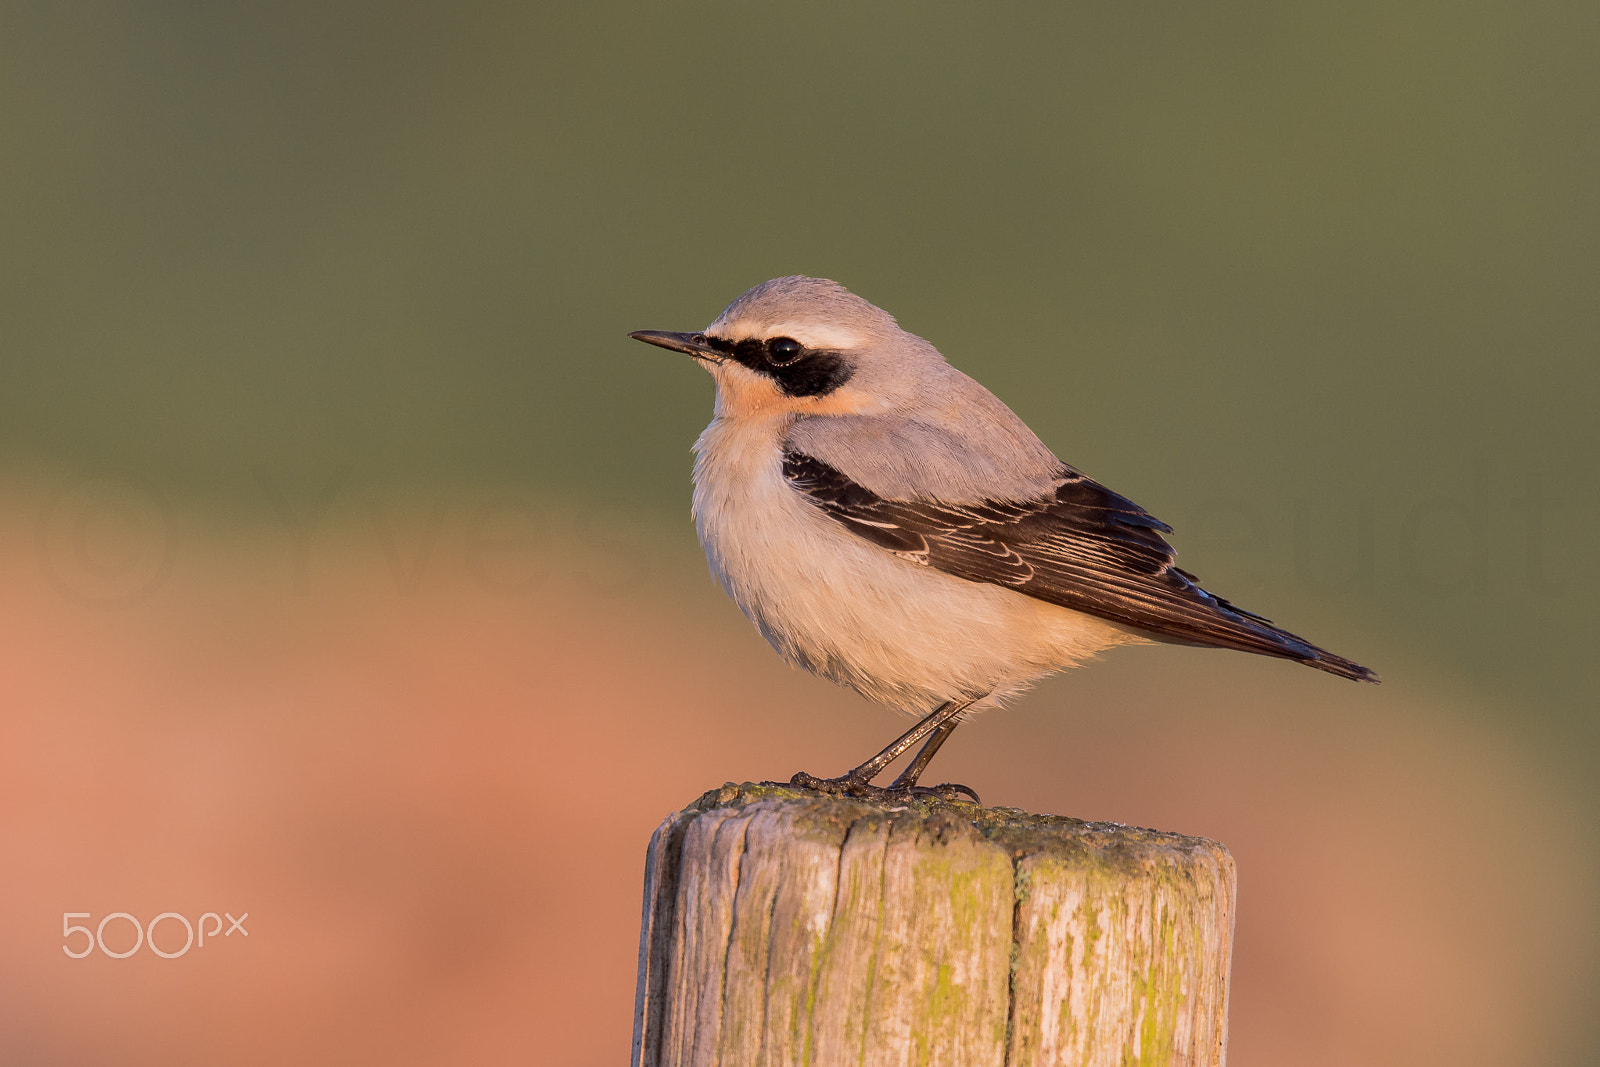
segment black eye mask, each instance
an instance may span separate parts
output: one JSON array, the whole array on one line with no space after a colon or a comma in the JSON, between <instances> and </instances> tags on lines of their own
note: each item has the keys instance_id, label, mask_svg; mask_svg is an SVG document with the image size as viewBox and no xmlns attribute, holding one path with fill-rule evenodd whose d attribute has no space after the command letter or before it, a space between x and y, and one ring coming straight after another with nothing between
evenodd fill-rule
<instances>
[{"instance_id":1,"label":"black eye mask","mask_svg":"<svg viewBox=\"0 0 1600 1067\"><path fill-rule=\"evenodd\" d=\"M822 396L834 391L851 378L854 368L841 353L832 350L808 348L794 338L747 339L736 342L707 336L705 344L751 370L772 378L786 395L795 397Z\"/></svg>"}]
</instances>

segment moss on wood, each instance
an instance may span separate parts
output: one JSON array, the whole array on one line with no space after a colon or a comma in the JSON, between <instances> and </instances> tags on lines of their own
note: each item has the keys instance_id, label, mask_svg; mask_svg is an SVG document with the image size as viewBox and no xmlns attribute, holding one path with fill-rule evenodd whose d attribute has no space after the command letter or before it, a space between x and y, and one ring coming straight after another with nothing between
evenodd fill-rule
<instances>
[{"instance_id":1,"label":"moss on wood","mask_svg":"<svg viewBox=\"0 0 1600 1067\"><path fill-rule=\"evenodd\" d=\"M896 803L822 796L785 785L728 783L664 821L650 845L635 1046L636 1064L1125 1064L1219 1064L1225 1039L1226 982L1233 899L1233 863L1223 847L1200 838L918 796Z\"/></svg>"}]
</instances>

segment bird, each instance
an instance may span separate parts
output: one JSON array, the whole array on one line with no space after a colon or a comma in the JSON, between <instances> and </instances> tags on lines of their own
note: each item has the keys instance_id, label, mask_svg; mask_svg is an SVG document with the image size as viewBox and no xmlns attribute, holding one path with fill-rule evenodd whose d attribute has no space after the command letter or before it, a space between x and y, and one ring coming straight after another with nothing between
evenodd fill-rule
<instances>
[{"instance_id":1,"label":"bird","mask_svg":"<svg viewBox=\"0 0 1600 1067\"><path fill-rule=\"evenodd\" d=\"M1351 680L1377 682L1377 675L1205 590L1195 575L1177 567L1168 524L1058 458L1006 404L886 312L832 280L797 275L773 278L746 290L700 332L635 331L630 338L693 357L715 380L714 418L694 444L692 515L713 576L783 659L898 711L918 715L918 723L874 756L835 778L796 773L790 783L829 794L859 796L923 793L978 802L977 793L962 785L919 786L929 762L960 723L1010 699L1047 674L1080 665L1113 646L1159 642L1231 649L1290 660ZM923 747L887 789L871 784L887 767L920 741Z\"/></svg>"}]
</instances>

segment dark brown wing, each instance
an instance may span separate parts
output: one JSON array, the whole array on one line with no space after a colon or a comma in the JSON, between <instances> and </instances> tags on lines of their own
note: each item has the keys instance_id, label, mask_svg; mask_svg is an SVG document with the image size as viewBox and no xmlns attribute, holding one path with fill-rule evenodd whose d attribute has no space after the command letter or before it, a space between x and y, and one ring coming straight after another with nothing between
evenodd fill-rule
<instances>
[{"instance_id":1,"label":"dark brown wing","mask_svg":"<svg viewBox=\"0 0 1600 1067\"><path fill-rule=\"evenodd\" d=\"M783 472L789 484L848 530L907 559L971 581L1001 585L1054 604L1112 620L1170 640L1288 658L1351 679L1377 681L1372 671L1328 652L1200 588L1195 576L1175 567L1173 549L1161 535L1172 530L1132 502L1066 465L1052 494L1028 501L987 501L973 506L885 499L859 485L828 464L793 449L785 450Z\"/></svg>"}]
</instances>

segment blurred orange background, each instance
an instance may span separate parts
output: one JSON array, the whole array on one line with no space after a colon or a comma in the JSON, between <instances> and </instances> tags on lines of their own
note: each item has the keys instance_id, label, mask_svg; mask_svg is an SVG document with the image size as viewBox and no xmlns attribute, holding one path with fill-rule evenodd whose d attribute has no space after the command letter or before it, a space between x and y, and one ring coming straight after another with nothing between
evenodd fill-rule
<instances>
[{"instance_id":1,"label":"blurred orange background","mask_svg":"<svg viewBox=\"0 0 1600 1067\"><path fill-rule=\"evenodd\" d=\"M91 570L41 569L38 525L20 504L45 486L14 488L0 531L0 574L9 593L0 620L0 735L3 1055L5 1063L620 1063L628 1056L643 847L661 817L724 780L782 778L800 768L837 774L903 726L891 714L782 665L701 574L692 549L650 519L607 513L612 548L585 538L593 513L499 509L492 570L473 533L483 501L353 502L305 540L188 525L185 552L147 595L109 607ZM938 777L973 784L989 802L1208 835L1233 849L1240 872L1230 1063L1303 1065L1557 1062L1592 1007L1582 990L1596 955L1599 883L1586 813L1471 697L1398 662L1384 688L1359 687L1287 664L1197 649L1123 649L965 727L936 764ZM248 914L244 928L174 958L64 954L61 913L154 915ZM107 509L93 526L100 560L152 558L151 524ZM132 927L117 919L101 935L113 953L133 946ZM181 924L167 919L157 946L181 950Z\"/></svg>"}]
</instances>

